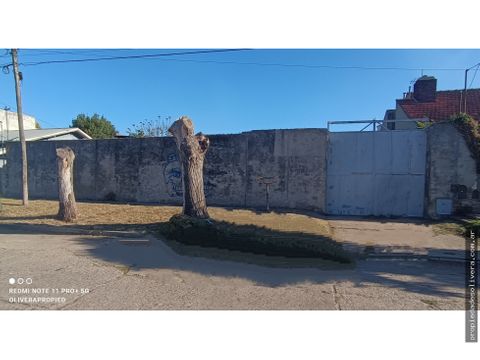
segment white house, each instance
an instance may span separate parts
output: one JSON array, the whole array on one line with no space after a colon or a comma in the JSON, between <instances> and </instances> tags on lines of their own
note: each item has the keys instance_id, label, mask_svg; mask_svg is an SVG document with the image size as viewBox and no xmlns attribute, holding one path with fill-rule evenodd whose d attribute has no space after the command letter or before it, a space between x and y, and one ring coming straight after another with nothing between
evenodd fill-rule
<instances>
[{"instance_id":1,"label":"white house","mask_svg":"<svg viewBox=\"0 0 480 360\"><path fill-rule=\"evenodd\" d=\"M23 115L23 119L26 141L51 140L70 140L91 139L91 137L80 129L78 128L55 128L41 129L37 121L34 117L24 114ZM19 134L17 113L0 109L0 144L9 141L19 141Z\"/></svg>"},{"instance_id":2,"label":"white house","mask_svg":"<svg viewBox=\"0 0 480 360\"><path fill-rule=\"evenodd\" d=\"M14 130L18 130L18 122L17 113L15 112L0 109L0 132L6 132ZM34 117L24 114L23 115L24 130L31 129L36 129L40 127L38 123Z\"/></svg>"},{"instance_id":3,"label":"white house","mask_svg":"<svg viewBox=\"0 0 480 360\"><path fill-rule=\"evenodd\" d=\"M24 132L26 141L62 140L72 140L93 139L79 128L55 128L41 129L38 123L34 117L23 114L24 126ZM19 134L17 113L3 110L0 110L0 169L4 166L6 161L4 158L6 151L5 143L10 142L19 141Z\"/></svg>"}]
</instances>

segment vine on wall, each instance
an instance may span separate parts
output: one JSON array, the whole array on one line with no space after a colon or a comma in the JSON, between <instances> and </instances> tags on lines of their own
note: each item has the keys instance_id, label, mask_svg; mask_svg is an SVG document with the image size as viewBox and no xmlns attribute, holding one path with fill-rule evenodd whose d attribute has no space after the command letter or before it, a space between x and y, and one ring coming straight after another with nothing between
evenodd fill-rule
<instances>
[{"instance_id":1,"label":"vine on wall","mask_svg":"<svg viewBox=\"0 0 480 360\"><path fill-rule=\"evenodd\" d=\"M480 126L478 122L469 115L464 113L460 113L451 117L450 121L451 120L458 131L461 133L465 140L469 149L471 152L476 162L476 166L477 174L480 174Z\"/></svg>"}]
</instances>

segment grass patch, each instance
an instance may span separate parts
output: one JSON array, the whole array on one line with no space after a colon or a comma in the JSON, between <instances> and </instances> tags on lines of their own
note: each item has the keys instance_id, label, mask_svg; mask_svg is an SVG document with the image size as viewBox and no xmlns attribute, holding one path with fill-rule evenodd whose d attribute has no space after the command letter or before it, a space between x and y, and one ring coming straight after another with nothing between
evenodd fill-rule
<instances>
[{"instance_id":1,"label":"grass patch","mask_svg":"<svg viewBox=\"0 0 480 360\"><path fill-rule=\"evenodd\" d=\"M464 226L465 230L464 234L468 237L470 236L470 232L472 231L474 232L476 237L480 236L480 219L475 219L473 220L469 220L465 221L465 225Z\"/></svg>"},{"instance_id":2,"label":"grass patch","mask_svg":"<svg viewBox=\"0 0 480 360\"><path fill-rule=\"evenodd\" d=\"M461 222L457 221L444 221L446 222L436 223L432 225L432 230L435 235L435 236L440 235L450 235L463 236L465 232L465 224Z\"/></svg>"},{"instance_id":3,"label":"grass patch","mask_svg":"<svg viewBox=\"0 0 480 360\"><path fill-rule=\"evenodd\" d=\"M0 224L24 223L68 227L77 227L102 230L147 230L159 223L168 222L172 216L181 212L181 206L171 206L156 204L145 204L77 202L79 213L78 219L71 223L66 223L55 218L58 211L58 201L50 200L30 200L29 206L25 208L21 204L21 200L15 199L1 199L3 207L0 211ZM328 237L332 237L332 231L327 220L295 213L262 213L245 209L230 209L218 207L209 207L209 212L212 218L219 221L225 221L240 225L253 225L267 228L275 231L288 232L301 232Z\"/></svg>"},{"instance_id":4,"label":"grass patch","mask_svg":"<svg viewBox=\"0 0 480 360\"><path fill-rule=\"evenodd\" d=\"M146 225L152 224L168 220L171 216L181 211L181 207L173 206L169 206L133 204L119 204L84 202L77 202L79 214L78 218L75 222L67 223L56 219L56 215L58 211L58 201L48 200L30 200L27 207L22 206L21 200L15 199L1 199L2 205L2 209L0 212L0 224L5 223L14 223L37 224L67 227L78 227L103 230L139 230L146 229Z\"/></svg>"},{"instance_id":5,"label":"grass patch","mask_svg":"<svg viewBox=\"0 0 480 360\"><path fill-rule=\"evenodd\" d=\"M181 215L174 215L169 221L160 227L160 232L165 236L182 244L219 249L266 256L302 259L307 258L317 258L346 264L354 262L352 256L342 248L343 247L329 237L298 232L285 232L272 230L262 226L248 225L240 225L225 221L197 219Z\"/></svg>"}]
</instances>

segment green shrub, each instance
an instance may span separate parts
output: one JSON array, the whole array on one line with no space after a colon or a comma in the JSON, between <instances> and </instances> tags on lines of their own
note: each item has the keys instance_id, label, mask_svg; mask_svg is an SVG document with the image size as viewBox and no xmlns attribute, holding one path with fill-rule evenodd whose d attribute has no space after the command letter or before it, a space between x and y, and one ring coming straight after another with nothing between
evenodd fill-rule
<instances>
[{"instance_id":1,"label":"green shrub","mask_svg":"<svg viewBox=\"0 0 480 360\"><path fill-rule=\"evenodd\" d=\"M198 219L182 215L174 215L161 231L168 238L184 244L229 250L271 256L280 256L290 258L318 258L336 261L342 263L349 263L353 262L350 254L343 249L341 245L329 238L300 233L281 232L251 225L239 225L221 221Z\"/></svg>"},{"instance_id":2,"label":"green shrub","mask_svg":"<svg viewBox=\"0 0 480 360\"><path fill-rule=\"evenodd\" d=\"M416 124L416 128L419 129L425 129L431 126L433 123L429 121L430 122L417 121Z\"/></svg>"}]
</instances>

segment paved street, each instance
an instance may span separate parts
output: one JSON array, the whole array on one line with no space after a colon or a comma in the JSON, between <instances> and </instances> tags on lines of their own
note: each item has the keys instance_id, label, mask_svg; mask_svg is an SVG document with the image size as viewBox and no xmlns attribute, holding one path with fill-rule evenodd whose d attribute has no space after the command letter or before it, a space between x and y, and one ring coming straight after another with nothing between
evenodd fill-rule
<instances>
[{"instance_id":1,"label":"paved street","mask_svg":"<svg viewBox=\"0 0 480 360\"><path fill-rule=\"evenodd\" d=\"M323 270L312 268L274 268L242 263L179 255L158 239L147 237L132 238L109 236L43 234L3 227L0 236L0 309L313 309L336 310L385 309L458 309L463 308L463 264L427 261L401 261L383 260L359 261L355 269ZM31 284L18 284L20 280L31 279ZM13 277L15 284L8 284ZM37 302L36 298L48 298Z\"/></svg>"}]
</instances>

